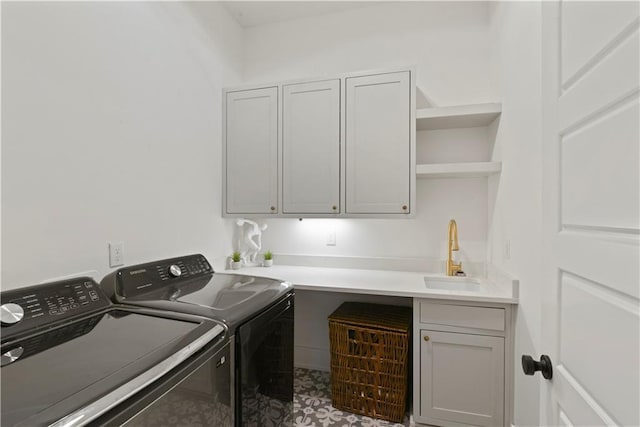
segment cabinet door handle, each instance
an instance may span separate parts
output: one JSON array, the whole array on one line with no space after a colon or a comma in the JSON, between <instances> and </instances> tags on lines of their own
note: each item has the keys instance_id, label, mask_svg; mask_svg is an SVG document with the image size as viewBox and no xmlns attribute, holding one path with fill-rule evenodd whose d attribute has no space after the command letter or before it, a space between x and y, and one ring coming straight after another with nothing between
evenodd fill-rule
<instances>
[{"instance_id":1,"label":"cabinet door handle","mask_svg":"<svg viewBox=\"0 0 640 427\"><path fill-rule=\"evenodd\" d=\"M333 211L337 210L337 206L335 205L334 205L332 206L332 210L335 210Z\"/></svg>"},{"instance_id":2,"label":"cabinet door handle","mask_svg":"<svg viewBox=\"0 0 640 427\"><path fill-rule=\"evenodd\" d=\"M406 211L408 207L407 205L403 205L402 208L402 210Z\"/></svg>"},{"instance_id":3,"label":"cabinet door handle","mask_svg":"<svg viewBox=\"0 0 640 427\"><path fill-rule=\"evenodd\" d=\"M430 339L430 337L426 335L425 335L423 339L425 340L423 341L429 341Z\"/></svg>"},{"instance_id":4,"label":"cabinet door handle","mask_svg":"<svg viewBox=\"0 0 640 427\"><path fill-rule=\"evenodd\" d=\"M271 206L270 209L272 212L275 211L276 208L273 206Z\"/></svg>"}]
</instances>

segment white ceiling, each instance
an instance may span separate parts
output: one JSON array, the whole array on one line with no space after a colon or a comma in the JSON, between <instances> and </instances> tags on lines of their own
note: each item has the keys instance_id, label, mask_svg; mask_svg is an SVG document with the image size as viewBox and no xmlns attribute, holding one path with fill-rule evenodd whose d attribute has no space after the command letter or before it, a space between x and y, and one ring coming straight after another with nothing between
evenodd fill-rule
<instances>
[{"instance_id":1,"label":"white ceiling","mask_svg":"<svg viewBox=\"0 0 640 427\"><path fill-rule=\"evenodd\" d=\"M223 1L222 3L242 27L248 27L279 22L306 17L322 15L350 9L368 6L380 2L364 1Z\"/></svg>"}]
</instances>

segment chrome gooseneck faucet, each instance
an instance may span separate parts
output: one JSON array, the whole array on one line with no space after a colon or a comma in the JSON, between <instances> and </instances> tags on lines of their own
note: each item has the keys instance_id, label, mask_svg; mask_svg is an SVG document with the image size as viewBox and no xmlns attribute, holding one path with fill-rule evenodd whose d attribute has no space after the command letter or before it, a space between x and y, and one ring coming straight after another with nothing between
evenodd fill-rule
<instances>
[{"instance_id":1,"label":"chrome gooseneck faucet","mask_svg":"<svg viewBox=\"0 0 640 427\"><path fill-rule=\"evenodd\" d=\"M458 240L458 233L457 224L455 220L451 219L449 223L448 230L448 248L447 271L447 276L453 276L457 273L462 271L462 262L457 263L457 264L453 262L452 251L459 251Z\"/></svg>"}]
</instances>

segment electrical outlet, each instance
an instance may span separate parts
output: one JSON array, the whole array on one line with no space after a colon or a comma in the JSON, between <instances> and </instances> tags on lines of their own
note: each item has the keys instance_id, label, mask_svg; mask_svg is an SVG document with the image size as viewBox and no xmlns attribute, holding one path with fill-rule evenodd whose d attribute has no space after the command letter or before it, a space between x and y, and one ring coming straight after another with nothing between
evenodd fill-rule
<instances>
[{"instance_id":1,"label":"electrical outlet","mask_svg":"<svg viewBox=\"0 0 640 427\"><path fill-rule=\"evenodd\" d=\"M108 242L109 252L109 267L115 267L124 265L124 242L114 242L116 243Z\"/></svg>"},{"instance_id":2,"label":"electrical outlet","mask_svg":"<svg viewBox=\"0 0 640 427\"><path fill-rule=\"evenodd\" d=\"M510 260L511 258L511 252L510 241L508 238L504 243L504 259L506 260Z\"/></svg>"},{"instance_id":3,"label":"electrical outlet","mask_svg":"<svg viewBox=\"0 0 640 427\"><path fill-rule=\"evenodd\" d=\"M326 245L329 246L336 246L336 234L335 230L330 230L332 231L328 231L326 235Z\"/></svg>"}]
</instances>

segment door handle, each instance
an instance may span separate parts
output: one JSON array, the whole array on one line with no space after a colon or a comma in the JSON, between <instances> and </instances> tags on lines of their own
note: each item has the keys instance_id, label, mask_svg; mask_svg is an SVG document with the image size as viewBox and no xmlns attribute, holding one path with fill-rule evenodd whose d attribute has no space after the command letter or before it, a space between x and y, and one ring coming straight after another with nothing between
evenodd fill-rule
<instances>
[{"instance_id":1,"label":"door handle","mask_svg":"<svg viewBox=\"0 0 640 427\"><path fill-rule=\"evenodd\" d=\"M541 355L539 362L534 360L530 355L522 355L522 367L525 375L534 375L536 371L541 371L544 378L548 380L552 378L553 374L552 367L552 362L548 355Z\"/></svg>"}]
</instances>

